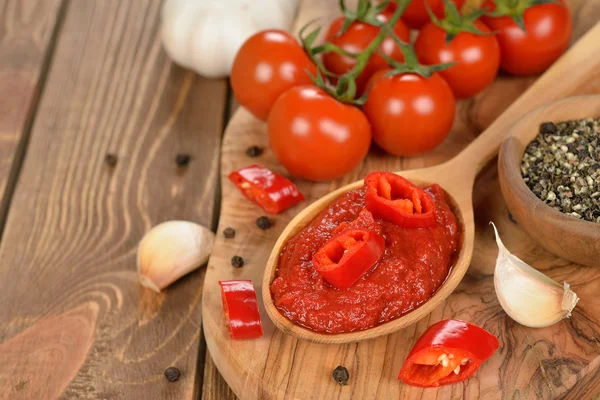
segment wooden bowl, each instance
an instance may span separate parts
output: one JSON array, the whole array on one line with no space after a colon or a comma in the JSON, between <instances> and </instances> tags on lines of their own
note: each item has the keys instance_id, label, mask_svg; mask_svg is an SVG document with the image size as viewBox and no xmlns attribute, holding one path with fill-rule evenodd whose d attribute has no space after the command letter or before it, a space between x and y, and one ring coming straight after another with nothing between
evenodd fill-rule
<instances>
[{"instance_id":1,"label":"wooden bowl","mask_svg":"<svg viewBox=\"0 0 600 400\"><path fill-rule=\"evenodd\" d=\"M600 224L583 220L564 214L548 205L537 197L526 185L521 174L520 165L526 146L538 135L540 122L558 122L586 118L600 118L600 94L566 98L540 107L523 116L511 129L508 137L501 146L498 160L499 178L503 195L510 212L521 227L542 246L549 251L567 260L580 264L591 266L600 266Z\"/></svg>"}]
</instances>

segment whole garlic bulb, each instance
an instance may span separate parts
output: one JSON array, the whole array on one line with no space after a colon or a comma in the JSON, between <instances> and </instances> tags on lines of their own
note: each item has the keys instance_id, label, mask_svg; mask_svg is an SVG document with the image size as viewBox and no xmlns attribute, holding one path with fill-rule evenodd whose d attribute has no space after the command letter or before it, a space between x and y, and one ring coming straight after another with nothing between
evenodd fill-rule
<instances>
[{"instance_id":1,"label":"whole garlic bulb","mask_svg":"<svg viewBox=\"0 0 600 400\"><path fill-rule=\"evenodd\" d=\"M206 263L211 252L214 240L214 233L201 225L186 221L168 221L155 226L143 237L138 246L137 261L139 280L142 285L158 292L186 274Z\"/></svg>"},{"instance_id":2,"label":"whole garlic bulb","mask_svg":"<svg viewBox=\"0 0 600 400\"><path fill-rule=\"evenodd\" d=\"M161 35L163 44L168 54L177 64L193 70L206 77L222 77L228 75L237 52L246 39L258 31L270 28L288 30L292 24L299 0L167 0L162 9L162 22Z\"/></svg>"}]
</instances>

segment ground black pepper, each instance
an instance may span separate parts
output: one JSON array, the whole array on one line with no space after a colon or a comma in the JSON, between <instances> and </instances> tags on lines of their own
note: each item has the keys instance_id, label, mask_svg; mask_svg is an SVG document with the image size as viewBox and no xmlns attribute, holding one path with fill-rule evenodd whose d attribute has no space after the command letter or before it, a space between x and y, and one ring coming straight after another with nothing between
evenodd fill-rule
<instances>
[{"instance_id":1,"label":"ground black pepper","mask_svg":"<svg viewBox=\"0 0 600 400\"><path fill-rule=\"evenodd\" d=\"M188 165L191 159L191 156L187 154L181 153L176 155L175 162L177 165L181 167L186 166Z\"/></svg>"},{"instance_id":2,"label":"ground black pepper","mask_svg":"<svg viewBox=\"0 0 600 400\"><path fill-rule=\"evenodd\" d=\"M264 230L266 230L270 228L271 226L271 222L268 217L264 216L260 216L256 221L257 226L261 229Z\"/></svg>"},{"instance_id":3,"label":"ground black pepper","mask_svg":"<svg viewBox=\"0 0 600 400\"><path fill-rule=\"evenodd\" d=\"M549 123L541 124L538 136L527 146L521 164L521 171L524 181L536 196L552 207L568 215L589 221L600 223L600 119L588 119L564 121L557 124Z\"/></svg>"},{"instance_id":4,"label":"ground black pepper","mask_svg":"<svg viewBox=\"0 0 600 400\"><path fill-rule=\"evenodd\" d=\"M228 239L234 238L236 233L235 229L231 228L232 227L227 227L223 232L224 237Z\"/></svg>"},{"instance_id":5,"label":"ground black pepper","mask_svg":"<svg viewBox=\"0 0 600 400\"><path fill-rule=\"evenodd\" d=\"M234 255L231 259L231 265L235 268L239 268L243 267L244 263L244 259L241 257L237 255Z\"/></svg>"},{"instance_id":6,"label":"ground black pepper","mask_svg":"<svg viewBox=\"0 0 600 400\"><path fill-rule=\"evenodd\" d=\"M106 154L105 159L106 164L111 167L115 167L117 164L118 159L116 155L111 153L107 153L109 154Z\"/></svg>"},{"instance_id":7,"label":"ground black pepper","mask_svg":"<svg viewBox=\"0 0 600 400\"><path fill-rule=\"evenodd\" d=\"M179 369L175 367L169 367L164 371L165 376L169 382L174 382L180 379L181 374Z\"/></svg>"},{"instance_id":8,"label":"ground black pepper","mask_svg":"<svg viewBox=\"0 0 600 400\"><path fill-rule=\"evenodd\" d=\"M344 367L340 365L334 369L333 372L333 378L340 386L348 385L349 375L348 370Z\"/></svg>"},{"instance_id":9,"label":"ground black pepper","mask_svg":"<svg viewBox=\"0 0 600 400\"><path fill-rule=\"evenodd\" d=\"M263 149L260 147L255 145L247 148L246 153L247 156L250 157L256 157L260 156L263 152Z\"/></svg>"}]
</instances>

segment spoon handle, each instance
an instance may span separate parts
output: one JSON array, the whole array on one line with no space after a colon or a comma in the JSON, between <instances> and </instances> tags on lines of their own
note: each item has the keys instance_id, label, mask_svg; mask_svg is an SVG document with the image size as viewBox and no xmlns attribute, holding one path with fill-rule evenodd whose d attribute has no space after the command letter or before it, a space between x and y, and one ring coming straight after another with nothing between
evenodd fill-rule
<instances>
[{"instance_id":1,"label":"spoon handle","mask_svg":"<svg viewBox=\"0 0 600 400\"><path fill-rule=\"evenodd\" d=\"M469 171L477 175L480 171L497 153L501 144L507 136L512 125L524 115L540 105L565 97L578 94L590 93L589 85L593 82L600 82L600 22L598 22L583 36L557 61L541 77L492 123L489 127L449 164L459 164L451 166L459 171Z\"/></svg>"}]
</instances>

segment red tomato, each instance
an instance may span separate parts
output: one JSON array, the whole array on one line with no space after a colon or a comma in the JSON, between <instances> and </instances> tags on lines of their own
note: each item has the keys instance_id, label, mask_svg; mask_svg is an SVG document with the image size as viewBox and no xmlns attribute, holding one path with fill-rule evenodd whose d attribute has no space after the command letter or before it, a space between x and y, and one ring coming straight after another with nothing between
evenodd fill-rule
<instances>
[{"instance_id":1,"label":"red tomato","mask_svg":"<svg viewBox=\"0 0 600 400\"><path fill-rule=\"evenodd\" d=\"M376 73L372 78L370 82L371 87L368 98L363 106L363 110L371 124L374 141L387 152L400 156L412 156L421 154L433 149L441 143L450 131L453 123L455 110L455 99L449 86L439 74L435 73L429 78L425 78L419 75L409 73L385 77L390 70L383 70Z\"/></svg>"},{"instance_id":2,"label":"red tomato","mask_svg":"<svg viewBox=\"0 0 600 400\"><path fill-rule=\"evenodd\" d=\"M408 6L401 17L409 27L413 29L420 29L431 20L424 2L424 0L411 0ZM432 12L439 18L443 18L445 12L443 0L428 0L427 3ZM451 0L456 6L460 10L466 0Z\"/></svg>"},{"instance_id":3,"label":"red tomato","mask_svg":"<svg viewBox=\"0 0 600 400\"><path fill-rule=\"evenodd\" d=\"M495 36L482 36L466 32L462 32L455 36L449 46L446 45L446 32L441 28L430 22L420 32L415 44L415 51L420 62L427 65L452 62L459 63L439 73L450 86L456 98L465 98L473 96L481 91L493 81L498 72L500 61L500 49ZM480 21L476 21L475 26L481 31L487 33L491 30Z\"/></svg>"},{"instance_id":4,"label":"red tomato","mask_svg":"<svg viewBox=\"0 0 600 400\"><path fill-rule=\"evenodd\" d=\"M308 70L315 76L316 68L293 36L286 32L278 30L264 30L250 37L242 46L238 52L234 61L230 78L233 91L239 104L246 108L259 119L266 121L272 105L280 95L293 86L310 83L311 79L304 70Z\"/></svg>"},{"instance_id":5,"label":"red tomato","mask_svg":"<svg viewBox=\"0 0 600 400\"><path fill-rule=\"evenodd\" d=\"M278 160L293 176L316 181L332 180L340 177L354 169L367 154L371 140L371 131L368 120L358 108L339 102L321 89L313 85L304 85L294 87L283 94L275 103L269 116L268 123L269 144Z\"/></svg>"},{"instance_id":6,"label":"red tomato","mask_svg":"<svg viewBox=\"0 0 600 400\"><path fill-rule=\"evenodd\" d=\"M529 75L541 73L549 67L568 47L572 31L572 24L570 12L563 0L559 0L561 4L554 4L550 3L532 6L524 12L524 24L527 32L522 31L510 17L482 17L483 21L494 31L498 31L497 37L501 51L501 59L500 68L507 72L517 75ZM484 7L491 11L496 7L492 1L488 0L484 3Z\"/></svg>"},{"instance_id":7,"label":"red tomato","mask_svg":"<svg viewBox=\"0 0 600 400\"><path fill-rule=\"evenodd\" d=\"M353 22L345 33L337 37L345 19L341 17L332 22L328 30L325 40L334 44L351 53L360 53L373 41L380 31L380 28L361 22ZM350 57L347 57L334 52L330 52L323 55L323 63L328 70L338 75L344 74L355 66L356 60ZM371 56L367 65L357 80L358 93L361 94L364 90L369 79L374 73L381 69L389 68L389 66L383 57L380 54L376 53ZM391 37L386 37L379 47L380 50L389 57L397 61L402 62L404 58L402 53ZM394 25L394 31L401 40L408 42L410 38L410 32L406 25L400 20ZM377 15L378 20L384 23L388 21L392 14L392 7Z\"/></svg>"}]
</instances>

